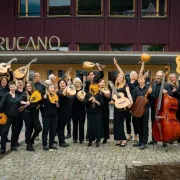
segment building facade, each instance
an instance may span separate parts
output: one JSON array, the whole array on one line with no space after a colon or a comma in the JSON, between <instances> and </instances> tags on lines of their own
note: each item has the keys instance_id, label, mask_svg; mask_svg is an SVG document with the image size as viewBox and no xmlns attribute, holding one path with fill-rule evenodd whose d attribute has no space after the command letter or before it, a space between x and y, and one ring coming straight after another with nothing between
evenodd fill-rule
<instances>
[{"instance_id":1,"label":"building facade","mask_svg":"<svg viewBox=\"0 0 180 180\"><path fill-rule=\"evenodd\" d=\"M117 57L119 63L126 72L139 69L138 62L142 51L151 53L151 62L147 64L147 68L151 70L153 75L158 69L162 69L165 65L169 65L175 71L175 58L180 50L180 23L179 19L180 15L180 0L11 0L2 2L0 8L0 61L7 61L12 57L16 57L19 59L18 64L14 64L13 67L16 68L26 63L34 57L38 58L38 63L31 66L32 73L37 70L42 74L43 78L47 78L48 74L52 72L59 76L63 74L65 69L72 67L78 70L82 69L82 62L87 60L107 64L105 78L108 79L110 72L115 71L112 60L114 56ZM55 51L48 49L45 52L42 46L38 46L38 36L45 42L45 37L49 38L53 36L59 37L60 41L60 47ZM24 51L17 50L17 42L15 45L13 37L17 38L22 37L18 42L19 47ZM54 38L52 42L53 47L57 47L57 40ZM34 45L32 42L27 46L30 37L33 37ZM7 37L6 44L1 42ZM76 76L76 71L74 71L72 76Z\"/></svg>"}]
</instances>

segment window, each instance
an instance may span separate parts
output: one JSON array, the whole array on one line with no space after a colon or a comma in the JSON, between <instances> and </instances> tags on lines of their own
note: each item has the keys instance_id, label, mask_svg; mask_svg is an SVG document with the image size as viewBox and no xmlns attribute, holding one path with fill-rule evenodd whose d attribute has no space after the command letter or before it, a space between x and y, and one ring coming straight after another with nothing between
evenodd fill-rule
<instances>
[{"instance_id":1,"label":"window","mask_svg":"<svg viewBox=\"0 0 180 180\"><path fill-rule=\"evenodd\" d=\"M77 0L77 15L101 15L102 13L102 0Z\"/></svg>"},{"instance_id":2,"label":"window","mask_svg":"<svg viewBox=\"0 0 180 180\"><path fill-rule=\"evenodd\" d=\"M132 51L132 45L126 45L116 44L112 44L111 47L111 51Z\"/></svg>"},{"instance_id":3,"label":"window","mask_svg":"<svg viewBox=\"0 0 180 180\"><path fill-rule=\"evenodd\" d=\"M49 16L58 15L70 15L70 0L49 0L49 9L48 7L49 11L48 14Z\"/></svg>"},{"instance_id":4,"label":"window","mask_svg":"<svg viewBox=\"0 0 180 180\"><path fill-rule=\"evenodd\" d=\"M58 77L62 78L65 74L65 70L58 70Z\"/></svg>"},{"instance_id":5,"label":"window","mask_svg":"<svg viewBox=\"0 0 180 180\"><path fill-rule=\"evenodd\" d=\"M99 44L79 44L79 51L99 51Z\"/></svg>"},{"instance_id":6,"label":"window","mask_svg":"<svg viewBox=\"0 0 180 180\"><path fill-rule=\"evenodd\" d=\"M48 70L47 73L47 79L49 79L49 75L53 74L53 70Z\"/></svg>"},{"instance_id":7,"label":"window","mask_svg":"<svg viewBox=\"0 0 180 180\"><path fill-rule=\"evenodd\" d=\"M164 45L143 45L142 48L143 51L149 51L160 52L164 51Z\"/></svg>"},{"instance_id":8,"label":"window","mask_svg":"<svg viewBox=\"0 0 180 180\"><path fill-rule=\"evenodd\" d=\"M130 16L134 16L135 12L135 0L109 0L110 2L110 10L109 14L112 15Z\"/></svg>"},{"instance_id":9,"label":"window","mask_svg":"<svg viewBox=\"0 0 180 180\"><path fill-rule=\"evenodd\" d=\"M112 71L108 72L108 82L109 80L112 81L114 84L116 79L116 78L118 74L118 71Z\"/></svg>"},{"instance_id":10,"label":"window","mask_svg":"<svg viewBox=\"0 0 180 180\"><path fill-rule=\"evenodd\" d=\"M76 77L79 77L83 83L83 77L84 75L87 76L87 71L85 70L76 70Z\"/></svg>"},{"instance_id":11,"label":"window","mask_svg":"<svg viewBox=\"0 0 180 180\"><path fill-rule=\"evenodd\" d=\"M69 51L69 49L68 44L60 44L60 45L59 49L57 44L52 44L52 48L50 48L51 50L58 51Z\"/></svg>"},{"instance_id":12,"label":"window","mask_svg":"<svg viewBox=\"0 0 180 180\"><path fill-rule=\"evenodd\" d=\"M142 16L166 16L167 12L166 13L167 9L166 11L167 7L167 0L143 0L142 3L142 13L141 11Z\"/></svg>"},{"instance_id":13,"label":"window","mask_svg":"<svg viewBox=\"0 0 180 180\"><path fill-rule=\"evenodd\" d=\"M18 13L20 17L29 17L36 16L40 16L40 0L19 0L19 13Z\"/></svg>"},{"instance_id":14,"label":"window","mask_svg":"<svg viewBox=\"0 0 180 180\"><path fill-rule=\"evenodd\" d=\"M29 81L32 81L33 83L33 80L35 72L34 70L29 70Z\"/></svg>"}]
</instances>

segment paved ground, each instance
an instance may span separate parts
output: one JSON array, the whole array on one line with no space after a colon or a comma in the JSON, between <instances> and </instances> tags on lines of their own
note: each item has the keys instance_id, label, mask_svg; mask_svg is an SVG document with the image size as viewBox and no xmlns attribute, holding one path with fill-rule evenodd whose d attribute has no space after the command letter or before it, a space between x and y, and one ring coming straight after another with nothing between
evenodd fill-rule
<instances>
[{"instance_id":1,"label":"paved ground","mask_svg":"<svg viewBox=\"0 0 180 180\"><path fill-rule=\"evenodd\" d=\"M40 180L79 180L83 179L96 180L121 180L126 179L126 167L139 166L144 165L148 165L180 162L180 145L170 145L167 153L161 145L149 146L146 150L142 151L137 148L132 147L133 142L129 142L125 148L115 146L115 144L113 141L113 136L111 136L111 140L106 145L102 145L98 148L93 145L93 147L87 147L87 141L82 146L78 143L73 145L72 139L67 140L71 146L67 148L63 148L59 147L59 149L47 152L42 150L41 141L36 141L36 145L34 146L36 150L35 152L29 152L25 150L26 146L24 144L20 147L18 152L12 152L5 156L0 158L0 180L20 180L18 179L31 180L35 179Z\"/></svg>"}]
</instances>

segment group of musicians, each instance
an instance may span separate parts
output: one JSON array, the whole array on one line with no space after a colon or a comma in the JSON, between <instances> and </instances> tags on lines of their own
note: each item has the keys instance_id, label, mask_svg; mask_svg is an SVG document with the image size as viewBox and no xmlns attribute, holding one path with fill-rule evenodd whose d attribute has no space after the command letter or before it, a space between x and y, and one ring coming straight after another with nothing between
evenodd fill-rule
<instances>
[{"instance_id":1,"label":"group of musicians","mask_svg":"<svg viewBox=\"0 0 180 180\"><path fill-rule=\"evenodd\" d=\"M112 99L113 91L106 91L109 93L106 93L100 90L105 87L106 82L103 78L104 75L103 70L99 64L96 64L98 71L89 71L87 76L77 77L73 80L70 78L62 78L58 82L53 80L56 78L53 74L42 85L41 80L41 75L35 72L33 82L29 81L24 82L22 79L16 79L13 77L13 73L10 68L7 75L9 76L1 75L0 82L0 113L4 113L7 117L7 121L5 125L0 125L1 145L0 153L3 154L6 152L6 146L7 138L10 127L12 128L11 145L11 150L16 152L19 145L18 141L24 120L25 126L25 143L26 141L28 151L35 151L33 145L38 135L42 130L42 145L44 150L57 149L55 138L56 134L58 138L58 145L62 147L67 147L70 145L64 141L66 138L71 137L71 118L73 123L73 142L82 144L86 138L89 148L95 140L96 147L99 147L101 139L103 138L103 144L106 144L109 137L109 103ZM116 78L115 83L116 91L122 93L131 101L127 108L120 108L114 107L114 139L117 143L116 146L125 147L129 140L136 142L132 145L138 147L142 150L146 148L148 144L150 145L158 143L152 136L152 141L148 143L149 130L148 124L149 118L149 110L151 107L151 117L152 125L155 120L155 112L154 101L158 98L163 76L163 71L158 71L156 74L156 80L153 82L152 89L147 82L148 72L144 73L144 61L142 64L139 74L134 71L130 71L130 79L126 78L125 74L118 64L114 57L114 64L119 72ZM143 115L139 118L132 116L129 110L139 96L145 96L148 90L149 95L148 100ZM170 74L169 78L170 82L165 85L163 93L167 93L177 99L180 105L180 89L177 80L176 74ZM30 97L36 89L40 92L42 97L40 101L34 103L30 101ZM67 88L72 84L76 90L76 94L71 96L67 92ZM55 93L58 97L58 102L54 103L50 102L50 93ZM83 88L86 93L84 99L80 100L77 95ZM91 84L94 84L98 86L98 92L92 94ZM87 130L86 135L84 129L86 114L87 116ZM39 118L39 111L42 115L42 126L39 119ZM68 129L68 134L65 138L65 130L66 124ZM131 121L132 121L134 132L134 138L131 129ZM180 119L180 111L177 111L177 119ZM127 138L124 127L124 122L126 122ZM22 112L18 110L21 106L25 107ZM85 88L82 87L85 82ZM177 140L180 144L180 139Z\"/></svg>"}]
</instances>

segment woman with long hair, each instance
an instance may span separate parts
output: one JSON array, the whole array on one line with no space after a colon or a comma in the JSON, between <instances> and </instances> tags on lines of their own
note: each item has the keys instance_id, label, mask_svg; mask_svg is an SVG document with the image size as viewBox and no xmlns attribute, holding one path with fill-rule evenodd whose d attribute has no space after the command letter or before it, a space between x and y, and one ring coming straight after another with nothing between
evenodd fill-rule
<instances>
[{"instance_id":1,"label":"woman with long hair","mask_svg":"<svg viewBox=\"0 0 180 180\"><path fill-rule=\"evenodd\" d=\"M120 147L124 147L125 146L127 142L124 129L124 122L127 116L128 111L128 107L129 109L133 103L132 97L129 90L129 86L126 83L125 77L124 74L119 73L116 78L115 85L116 89L117 87L117 92L119 92L123 93L125 97L126 97L130 100L131 104L126 108L119 109L115 107L114 108L114 140L118 141L117 145L120 145Z\"/></svg>"},{"instance_id":2,"label":"woman with long hair","mask_svg":"<svg viewBox=\"0 0 180 180\"><path fill-rule=\"evenodd\" d=\"M25 91L24 95L22 95L20 102L22 105L26 105L27 106L24 111L23 114L24 119L26 128L26 136L27 150L30 151L35 151L35 149L33 147L34 141L35 139L39 134L42 130L42 128L39 120L38 107L38 103L31 103L30 101L30 97L35 90L31 81L28 81L25 86Z\"/></svg>"},{"instance_id":3,"label":"woman with long hair","mask_svg":"<svg viewBox=\"0 0 180 180\"><path fill-rule=\"evenodd\" d=\"M109 133L109 103L111 100L111 95L110 91L109 93L104 93L100 90L105 87L105 81L104 79L100 79L98 82L98 87L99 85L100 92L103 98L104 104L102 107L102 115L103 131L103 135L104 137L103 144L106 144L108 139L110 138Z\"/></svg>"}]
</instances>

